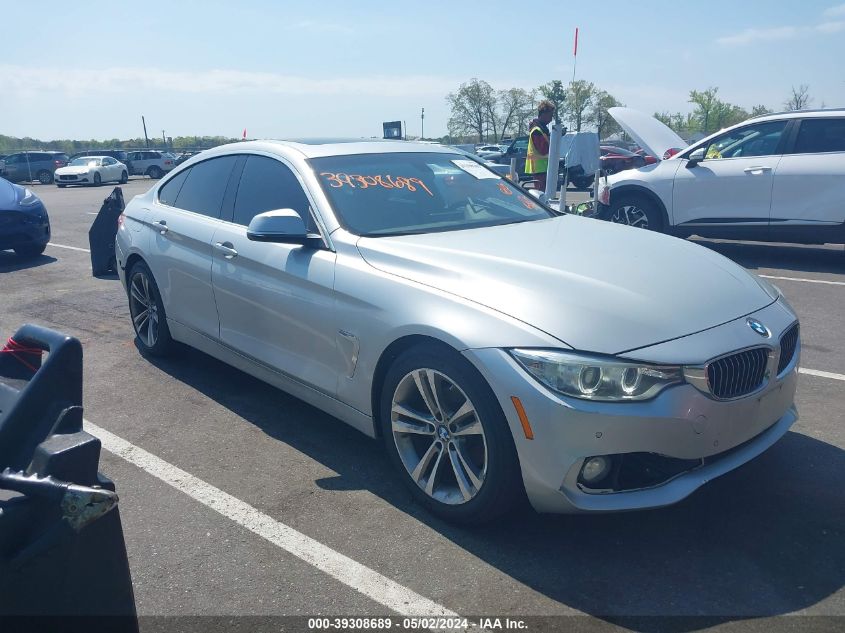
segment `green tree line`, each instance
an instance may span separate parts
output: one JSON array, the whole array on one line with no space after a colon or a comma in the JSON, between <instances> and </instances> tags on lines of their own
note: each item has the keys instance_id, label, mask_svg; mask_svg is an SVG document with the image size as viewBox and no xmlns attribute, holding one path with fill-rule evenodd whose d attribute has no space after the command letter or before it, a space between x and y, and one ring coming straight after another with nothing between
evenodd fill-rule
<instances>
[{"instance_id":1,"label":"green tree line","mask_svg":"<svg viewBox=\"0 0 845 633\"><path fill-rule=\"evenodd\" d=\"M570 131L595 130L602 139L621 130L608 112L608 108L624 105L612 95L589 81L579 80L565 84L559 80L554 80L530 90L515 88L497 91L485 81L474 78L446 97L450 112L448 142L496 142L505 137L526 134L529 122L536 116L537 104L541 98L551 100L556 106L555 121L564 123ZM692 106L692 112L655 112L654 116L686 139L698 134L707 135L750 118L773 112L767 106L760 104L749 109L719 99L719 88L714 86L701 90L690 90L689 101ZM785 110L804 110L812 104L808 85L796 87L792 86L791 95L782 103Z\"/></svg>"},{"instance_id":2,"label":"green tree line","mask_svg":"<svg viewBox=\"0 0 845 633\"><path fill-rule=\"evenodd\" d=\"M624 105L612 95L588 81L580 80L565 84L559 80L554 80L530 90L519 88L496 90L486 81L474 78L460 86L458 90L446 96L446 100L450 108L449 131L448 138L450 142L497 142L503 138L527 133L529 123L536 115L537 104L542 99L548 99L556 105L555 119L574 131L581 131L586 128L597 130L602 138L619 130L617 124L607 113L607 108Z\"/></svg>"},{"instance_id":3,"label":"green tree line","mask_svg":"<svg viewBox=\"0 0 845 633\"><path fill-rule=\"evenodd\" d=\"M67 139L46 141L29 137L16 137L0 135L0 152L7 153L25 150L52 150L63 151L69 154L84 150L145 148L145 141L143 137L123 140L118 139L98 140L71 140ZM222 136L181 136L173 138L167 145L167 149L175 150L192 149L204 149L241 140ZM151 138L151 147L162 148L163 143Z\"/></svg>"}]
</instances>

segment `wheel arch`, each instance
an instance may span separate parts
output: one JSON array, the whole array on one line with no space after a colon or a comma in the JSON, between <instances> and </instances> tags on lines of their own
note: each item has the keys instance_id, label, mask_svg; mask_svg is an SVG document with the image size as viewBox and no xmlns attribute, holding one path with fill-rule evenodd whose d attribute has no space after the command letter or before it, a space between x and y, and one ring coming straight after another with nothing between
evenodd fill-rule
<instances>
[{"instance_id":1,"label":"wheel arch","mask_svg":"<svg viewBox=\"0 0 845 633\"><path fill-rule=\"evenodd\" d=\"M371 383L371 404L376 437L382 437L380 418L380 403L384 384L384 380L391 365L400 355L409 349L419 346L430 346L446 348L458 355L461 354L456 348L440 339L431 336L420 334L412 334L403 336L395 340L386 347L381 354L376 364Z\"/></svg>"},{"instance_id":2,"label":"wheel arch","mask_svg":"<svg viewBox=\"0 0 845 633\"><path fill-rule=\"evenodd\" d=\"M673 226L668 215L668 211L664 203L658 195L648 188L640 185L628 184L611 189L610 196L610 207L613 208L615 198L626 196L639 196L648 200L654 204L661 214L665 230L673 228Z\"/></svg>"},{"instance_id":3,"label":"wheel arch","mask_svg":"<svg viewBox=\"0 0 845 633\"><path fill-rule=\"evenodd\" d=\"M144 263L149 269L149 264L145 260L139 253L131 253L127 259L124 268L126 272L126 280L127 278L126 288L127 296L129 292L129 281L128 276L133 267L139 262Z\"/></svg>"}]
</instances>

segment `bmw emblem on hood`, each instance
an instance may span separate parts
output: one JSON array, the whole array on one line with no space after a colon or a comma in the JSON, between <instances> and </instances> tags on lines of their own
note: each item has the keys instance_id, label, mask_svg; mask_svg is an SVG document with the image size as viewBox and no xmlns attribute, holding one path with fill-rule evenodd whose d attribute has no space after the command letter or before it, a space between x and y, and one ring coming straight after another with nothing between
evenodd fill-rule
<instances>
[{"instance_id":1,"label":"bmw emblem on hood","mask_svg":"<svg viewBox=\"0 0 845 633\"><path fill-rule=\"evenodd\" d=\"M748 317L747 322L748 326L755 332L760 335L766 337L770 337L770 332L762 323L755 319Z\"/></svg>"}]
</instances>

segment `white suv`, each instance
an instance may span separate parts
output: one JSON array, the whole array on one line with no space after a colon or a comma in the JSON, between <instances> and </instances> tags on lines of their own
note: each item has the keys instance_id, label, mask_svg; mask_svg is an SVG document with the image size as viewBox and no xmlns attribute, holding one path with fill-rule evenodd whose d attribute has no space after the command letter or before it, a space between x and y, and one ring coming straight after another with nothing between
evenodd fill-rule
<instances>
[{"instance_id":1,"label":"white suv","mask_svg":"<svg viewBox=\"0 0 845 633\"><path fill-rule=\"evenodd\" d=\"M126 153L129 166L132 175L145 175L158 180L175 167L175 157L169 153L152 150L139 150Z\"/></svg>"},{"instance_id":2,"label":"white suv","mask_svg":"<svg viewBox=\"0 0 845 633\"><path fill-rule=\"evenodd\" d=\"M754 118L710 136L689 147L673 132L655 119L626 108L612 108L610 112L623 128L648 151L664 161L614 175L608 178L608 189L600 192L597 214L600 218L682 236L697 235L710 237L803 243L845 243L845 109L778 113Z\"/></svg>"}]
</instances>

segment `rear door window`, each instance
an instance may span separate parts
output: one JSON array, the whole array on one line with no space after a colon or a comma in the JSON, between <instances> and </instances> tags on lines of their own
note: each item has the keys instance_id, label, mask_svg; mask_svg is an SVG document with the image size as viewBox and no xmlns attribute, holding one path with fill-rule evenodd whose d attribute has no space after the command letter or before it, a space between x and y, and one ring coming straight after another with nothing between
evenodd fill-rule
<instances>
[{"instance_id":1,"label":"rear door window","mask_svg":"<svg viewBox=\"0 0 845 633\"><path fill-rule=\"evenodd\" d=\"M248 226L253 217L262 212L287 208L296 210L311 232L315 228L310 220L309 205L308 200L297 178L287 166L276 160L266 157L253 155L248 158L241 176L235 201L233 221L238 224Z\"/></svg>"},{"instance_id":2,"label":"rear door window","mask_svg":"<svg viewBox=\"0 0 845 633\"><path fill-rule=\"evenodd\" d=\"M802 154L839 152L845 152L845 118L820 118L803 120L798 133L793 153Z\"/></svg>"},{"instance_id":3,"label":"rear door window","mask_svg":"<svg viewBox=\"0 0 845 633\"><path fill-rule=\"evenodd\" d=\"M224 196L231 172L237 160L237 156L225 156L208 160L197 164L192 167L178 194L174 207L198 213L219 219Z\"/></svg>"}]
</instances>

